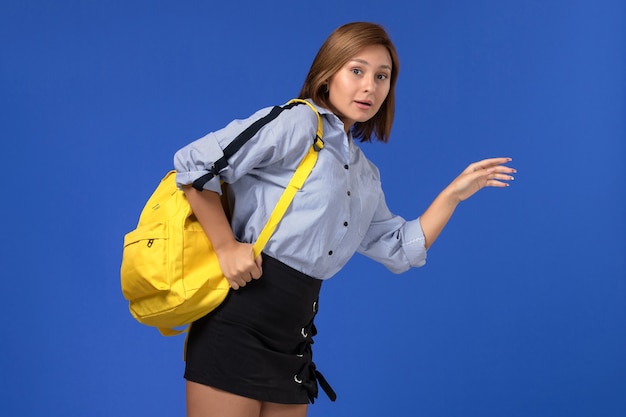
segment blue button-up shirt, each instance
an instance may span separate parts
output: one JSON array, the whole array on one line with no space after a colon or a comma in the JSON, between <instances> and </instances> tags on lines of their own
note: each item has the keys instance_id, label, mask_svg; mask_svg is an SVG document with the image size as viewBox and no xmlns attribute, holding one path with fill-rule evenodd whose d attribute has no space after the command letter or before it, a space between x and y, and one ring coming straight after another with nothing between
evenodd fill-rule
<instances>
[{"instance_id":1,"label":"blue button-up shirt","mask_svg":"<svg viewBox=\"0 0 626 417\"><path fill-rule=\"evenodd\" d=\"M377 167L365 157L362 151L345 131L342 121L329 110L316 106L322 116L325 146L319 153L316 165L284 216L264 249L265 253L306 274L319 279L328 279L341 269L356 251L384 264L393 273L403 272L412 267L422 266L426 259L424 236L419 219L408 221L391 213L386 204ZM317 117L308 106L300 105L284 111L277 118L266 125L231 158L227 167L205 185L205 189L221 192L220 181L227 182L234 204L231 226L236 237L241 242L254 242L300 162L312 144L316 131ZM206 173L223 154L223 149L241 132L255 121L269 113L272 108L264 108L245 120L235 120L222 129L208 134L184 147L175 154L174 161L179 186L189 184Z\"/></svg>"}]
</instances>

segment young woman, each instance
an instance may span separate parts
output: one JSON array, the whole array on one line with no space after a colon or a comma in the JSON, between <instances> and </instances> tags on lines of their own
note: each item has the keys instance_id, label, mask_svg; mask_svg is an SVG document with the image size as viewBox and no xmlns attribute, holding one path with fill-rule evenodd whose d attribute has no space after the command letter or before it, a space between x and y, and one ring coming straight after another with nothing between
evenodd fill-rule
<instances>
[{"instance_id":1,"label":"young woman","mask_svg":"<svg viewBox=\"0 0 626 417\"><path fill-rule=\"evenodd\" d=\"M189 186L193 181L206 173L223 154L223 149L245 128L269 112L264 108L245 120L239 120L188 145L176 153L177 181L214 246L222 269L232 288L228 298L218 309L193 324L188 338L186 371L188 416L253 417L305 416L309 402L316 398L319 384L332 399L334 394L313 363L311 344L316 331L313 323L321 283L339 271L356 251L383 264L393 272L399 273L424 264L427 250L435 241L459 203L486 186L505 187L515 171L505 165L511 158L492 158L473 163L443 190L419 218L409 221L391 213L384 200L378 169L365 157L355 141L388 140L394 116L395 88L399 67L396 50L383 28L376 24L357 22L337 28L323 44L312 64L299 96L313 104L322 115L325 145L311 174L297 195L266 246L263 255L254 260L252 245L315 135L317 117L309 107L302 104L285 111L264 127L229 160L229 164L199 191ZM220 180L228 183L234 210L228 221L220 200Z\"/></svg>"}]
</instances>

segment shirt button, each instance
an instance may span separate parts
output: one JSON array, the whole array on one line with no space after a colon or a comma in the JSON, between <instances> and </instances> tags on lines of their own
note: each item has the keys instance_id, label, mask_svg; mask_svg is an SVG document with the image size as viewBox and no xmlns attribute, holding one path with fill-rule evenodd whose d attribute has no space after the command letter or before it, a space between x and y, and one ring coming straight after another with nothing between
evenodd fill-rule
<instances>
[{"instance_id":1,"label":"shirt button","mask_svg":"<svg viewBox=\"0 0 626 417\"><path fill-rule=\"evenodd\" d=\"M349 169L349 165L345 164L344 167L344 169L347 169L345 170Z\"/></svg>"},{"instance_id":2,"label":"shirt button","mask_svg":"<svg viewBox=\"0 0 626 417\"><path fill-rule=\"evenodd\" d=\"M347 195L350 196L351 194L351 192L349 191L347 191Z\"/></svg>"},{"instance_id":3,"label":"shirt button","mask_svg":"<svg viewBox=\"0 0 626 417\"><path fill-rule=\"evenodd\" d=\"M346 221L342 224L346 227L347 227L349 223Z\"/></svg>"},{"instance_id":4,"label":"shirt button","mask_svg":"<svg viewBox=\"0 0 626 417\"><path fill-rule=\"evenodd\" d=\"M332 250L327 253L329 254L327 255L332 256L333 252Z\"/></svg>"}]
</instances>

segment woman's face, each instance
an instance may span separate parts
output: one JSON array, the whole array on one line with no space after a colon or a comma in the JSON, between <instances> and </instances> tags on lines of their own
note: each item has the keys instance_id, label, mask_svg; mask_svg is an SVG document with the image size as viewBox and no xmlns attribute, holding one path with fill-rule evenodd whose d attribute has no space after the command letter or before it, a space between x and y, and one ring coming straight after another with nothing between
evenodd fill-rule
<instances>
[{"instance_id":1,"label":"woman's face","mask_svg":"<svg viewBox=\"0 0 626 417\"><path fill-rule=\"evenodd\" d=\"M355 122L364 122L372 118L377 113L388 94L390 89L390 80L392 69L392 61L388 51L383 45L371 45L363 49L349 60L341 69L330 78L328 86L329 94L329 100L343 123L346 133Z\"/></svg>"}]
</instances>

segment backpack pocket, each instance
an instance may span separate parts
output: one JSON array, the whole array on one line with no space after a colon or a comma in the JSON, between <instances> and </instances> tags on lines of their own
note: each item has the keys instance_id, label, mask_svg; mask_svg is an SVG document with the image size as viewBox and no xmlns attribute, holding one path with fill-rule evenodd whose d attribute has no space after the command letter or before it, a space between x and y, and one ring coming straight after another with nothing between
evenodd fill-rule
<instances>
[{"instance_id":1,"label":"backpack pocket","mask_svg":"<svg viewBox=\"0 0 626 417\"><path fill-rule=\"evenodd\" d=\"M170 289L168 266L168 241L167 224L159 222L141 226L125 235L124 240L124 251L121 268L121 278L122 292L127 300L132 301L156 294Z\"/></svg>"}]
</instances>

